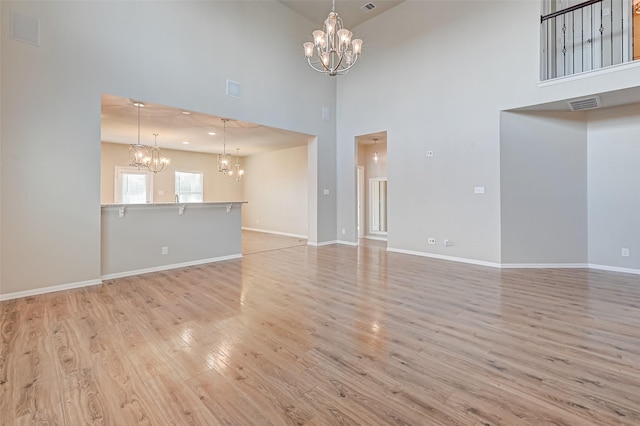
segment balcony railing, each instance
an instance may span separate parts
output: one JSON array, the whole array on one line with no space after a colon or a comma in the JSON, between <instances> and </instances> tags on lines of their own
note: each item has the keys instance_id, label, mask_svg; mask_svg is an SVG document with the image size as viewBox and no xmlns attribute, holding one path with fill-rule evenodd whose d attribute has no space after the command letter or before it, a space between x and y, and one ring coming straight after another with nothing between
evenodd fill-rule
<instances>
[{"instance_id":1,"label":"balcony railing","mask_svg":"<svg viewBox=\"0 0 640 426\"><path fill-rule=\"evenodd\" d=\"M631 0L591 0L561 8L568 1L552 0L545 3L546 14L541 17L541 80L547 80L593 70L630 61L632 57L632 15Z\"/></svg>"}]
</instances>

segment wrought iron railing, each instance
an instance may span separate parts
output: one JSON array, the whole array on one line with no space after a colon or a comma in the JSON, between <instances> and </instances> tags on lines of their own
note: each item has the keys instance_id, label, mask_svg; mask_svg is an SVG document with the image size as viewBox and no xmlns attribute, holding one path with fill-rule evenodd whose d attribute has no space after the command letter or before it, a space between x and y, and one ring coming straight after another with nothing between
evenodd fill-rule
<instances>
[{"instance_id":1,"label":"wrought iron railing","mask_svg":"<svg viewBox=\"0 0 640 426\"><path fill-rule=\"evenodd\" d=\"M545 4L548 13L541 17L541 80L547 80L593 70L630 61L632 57L632 13L631 0L590 0L553 11L568 1L552 0Z\"/></svg>"}]
</instances>

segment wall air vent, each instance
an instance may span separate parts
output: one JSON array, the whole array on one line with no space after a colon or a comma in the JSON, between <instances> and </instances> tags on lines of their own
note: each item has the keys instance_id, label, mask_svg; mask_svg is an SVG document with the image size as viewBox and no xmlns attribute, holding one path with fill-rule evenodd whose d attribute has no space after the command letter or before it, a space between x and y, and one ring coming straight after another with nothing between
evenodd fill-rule
<instances>
[{"instance_id":1,"label":"wall air vent","mask_svg":"<svg viewBox=\"0 0 640 426\"><path fill-rule=\"evenodd\" d=\"M361 9L366 13L367 13L376 8L376 5L373 3L370 2L366 4L362 6L361 5Z\"/></svg>"},{"instance_id":2,"label":"wall air vent","mask_svg":"<svg viewBox=\"0 0 640 426\"><path fill-rule=\"evenodd\" d=\"M600 98L597 96L569 101L568 102L569 106L572 111L577 111L589 109L600 108Z\"/></svg>"}]
</instances>

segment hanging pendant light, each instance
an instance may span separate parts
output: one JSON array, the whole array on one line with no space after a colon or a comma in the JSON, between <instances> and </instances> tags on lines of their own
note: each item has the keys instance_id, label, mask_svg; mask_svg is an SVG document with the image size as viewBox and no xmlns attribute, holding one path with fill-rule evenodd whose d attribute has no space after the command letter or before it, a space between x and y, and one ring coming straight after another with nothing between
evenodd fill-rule
<instances>
[{"instance_id":1,"label":"hanging pendant light","mask_svg":"<svg viewBox=\"0 0 640 426\"><path fill-rule=\"evenodd\" d=\"M137 143L129 146L129 165L134 166L138 168L145 167L145 159L149 157L149 149L147 146L140 144L140 111L144 106L143 102L138 101L134 101L133 104L137 109Z\"/></svg>"},{"instance_id":2,"label":"hanging pendant light","mask_svg":"<svg viewBox=\"0 0 640 426\"><path fill-rule=\"evenodd\" d=\"M158 133L153 133L155 142L153 147L150 149L151 155L145 158L144 163L145 167L150 171L157 173L167 170L170 164L170 160L166 157L162 157L160 149L157 145L157 139Z\"/></svg>"},{"instance_id":3,"label":"hanging pendant light","mask_svg":"<svg viewBox=\"0 0 640 426\"><path fill-rule=\"evenodd\" d=\"M303 44L305 55L310 66L316 71L325 73L331 76L346 74L356 62L361 53L363 41L360 39L352 39L353 33L344 27L341 19L335 9L335 0L332 0L332 9L324 23L324 30L317 30L312 33L314 42L307 42ZM317 52L317 59L313 56Z\"/></svg>"},{"instance_id":4,"label":"hanging pendant light","mask_svg":"<svg viewBox=\"0 0 640 426\"><path fill-rule=\"evenodd\" d=\"M231 159L229 154L226 154L226 124L229 119L222 119L223 123L223 154L218 154L217 161L218 172L229 175L230 170L233 174L231 167Z\"/></svg>"},{"instance_id":5,"label":"hanging pendant light","mask_svg":"<svg viewBox=\"0 0 640 426\"><path fill-rule=\"evenodd\" d=\"M245 173L243 169L241 169L239 162L239 148L236 148L236 152L237 152L236 156L235 171L235 179L238 183L243 177Z\"/></svg>"},{"instance_id":6,"label":"hanging pendant light","mask_svg":"<svg viewBox=\"0 0 640 426\"><path fill-rule=\"evenodd\" d=\"M379 155L377 150L375 150L374 153L373 160L375 164L377 164L379 159ZM374 144L374 149L377 144L378 138L373 138Z\"/></svg>"}]
</instances>

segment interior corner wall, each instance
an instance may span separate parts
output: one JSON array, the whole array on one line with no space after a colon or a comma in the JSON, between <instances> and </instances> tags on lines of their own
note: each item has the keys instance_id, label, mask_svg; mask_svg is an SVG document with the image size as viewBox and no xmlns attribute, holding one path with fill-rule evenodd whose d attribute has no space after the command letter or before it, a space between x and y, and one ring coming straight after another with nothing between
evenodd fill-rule
<instances>
[{"instance_id":1,"label":"interior corner wall","mask_svg":"<svg viewBox=\"0 0 640 426\"><path fill-rule=\"evenodd\" d=\"M308 146L298 147L249 156L244 158L246 174L243 180L244 198L248 203L242 208L242 227L267 232L309 237L308 222Z\"/></svg>"},{"instance_id":2,"label":"interior corner wall","mask_svg":"<svg viewBox=\"0 0 640 426\"><path fill-rule=\"evenodd\" d=\"M585 113L563 112L531 113L502 112L501 117L501 145L500 160L501 182L501 247L503 264L586 264L588 251L587 238L587 126Z\"/></svg>"},{"instance_id":3,"label":"interior corner wall","mask_svg":"<svg viewBox=\"0 0 640 426\"><path fill-rule=\"evenodd\" d=\"M364 40L362 57L350 72L338 80L337 162L338 166L338 229L346 229L346 239L357 242L354 137L386 130L388 145L388 248L462 260L478 261L498 265L502 259L501 179L500 167L501 133L500 112L555 101L578 98L640 85L640 64L630 64L547 83L540 83L540 24L540 2L536 1L406 1L352 29L354 35ZM584 249L581 255L565 253L553 262L585 260ZM476 194L474 190L479 186L486 188L484 194ZM442 239L449 239L454 245L447 247L443 246ZM428 245L428 237L435 237L438 244ZM433 157L426 158L425 151L433 151Z\"/></svg>"},{"instance_id":4,"label":"interior corner wall","mask_svg":"<svg viewBox=\"0 0 640 426\"><path fill-rule=\"evenodd\" d=\"M322 107L335 107L335 80L311 71L301 55L300 40L306 39L316 25L275 1L168 2L164 1L132 2L96 1L92 2L2 1L1 57L2 123L1 133L2 231L0 242L2 257L2 296L100 281L100 102L103 92L318 136L317 186L332 189L329 196L317 196L317 241L335 240L335 208L336 166L335 118L322 120ZM40 46L11 40L7 31L11 9L40 20ZM225 95L225 80L241 82L243 90L240 98Z\"/></svg>"},{"instance_id":5,"label":"interior corner wall","mask_svg":"<svg viewBox=\"0 0 640 426\"><path fill-rule=\"evenodd\" d=\"M640 143L638 137L640 133L640 103L612 108L588 111L588 196L589 216L588 220L589 264L618 268L640 270ZM622 256L622 248L629 248L629 256Z\"/></svg>"}]
</instances>

